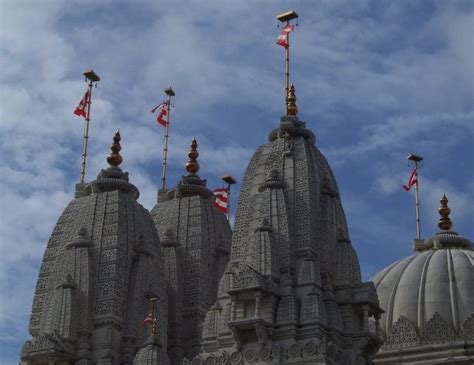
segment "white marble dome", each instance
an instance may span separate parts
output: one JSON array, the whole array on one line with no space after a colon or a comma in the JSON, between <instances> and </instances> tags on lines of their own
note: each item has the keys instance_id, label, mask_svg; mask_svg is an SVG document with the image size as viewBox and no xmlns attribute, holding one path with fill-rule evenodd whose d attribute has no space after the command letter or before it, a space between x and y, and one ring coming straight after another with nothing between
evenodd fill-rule
<instances>
[{"instance_id":1,"label":"white marble dome","mask_svg":"<svg viewBox=\"0 0 474 365\"><path fill-rule=\"evenodd\" d=\"M381 271L372 279L377 290L381 307L386 312L381 316L380 326L385 342L378 357L383 359L390 352L395 356L405 355L401 349L411 348L418 357L422 356L419 347L427 346L437 352L435 344L449 344L451 350L457 342L460 347L465 347L465 342L470 342L471 352L474 338L474 251L471 242L450 230L452 222L448 221L440 222L441 231L427 240L415 240L414 245L415 254L394 263ZM442 203L447 209L447 200L442 199Z\"/></svg>"}]
</instances>

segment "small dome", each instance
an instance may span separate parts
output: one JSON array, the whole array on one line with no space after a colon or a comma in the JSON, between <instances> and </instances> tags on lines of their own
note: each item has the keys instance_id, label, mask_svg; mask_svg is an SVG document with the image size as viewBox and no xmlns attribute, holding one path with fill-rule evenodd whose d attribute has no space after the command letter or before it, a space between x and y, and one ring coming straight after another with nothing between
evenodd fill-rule
<instances>
[{"instance_id":1,"label":"small dome","mask_svg":"<svg viewBox=\"0 0 474 365\"><path fill-rule=\"evenodd\" d=\"M415 239L413 247L416 253L411 256L396 262L381 271L372 279L376 287L381 307L385 312L381 318L380 327L386 340L376 359L376 363L383 363L403 359L407 359L411 356L421 356L420 353L430 353L431 358L440 358L436 352L443 356L433 344L449 346L454 352L457 345L474 339L474 250L471 242L450 229L452 225L448 216L447 199L443 195L440 224L441 231L426 240ZM464 345L460 346L459 351L464 352ZM422 346L426 346L422 352Z\"/></svg>"},{"instance_id":2,"label":"small dome","mask_svg":"<svg viewBox=\"0 0 474 365\"><path fill-rule=\"evenodd\" d=\"M446 326L458 331L474 310L474 253L471 249L448 248L446 249L432 249L412 255L395 263L378 273L373 279L380 301L380 305L385 311L381 323L381 327L385 334L389 337L396 323L403 317L411 322L417 329L419 333L423 333L429 321L437 314L446 322Z\"/></svg>"}]
</instances>

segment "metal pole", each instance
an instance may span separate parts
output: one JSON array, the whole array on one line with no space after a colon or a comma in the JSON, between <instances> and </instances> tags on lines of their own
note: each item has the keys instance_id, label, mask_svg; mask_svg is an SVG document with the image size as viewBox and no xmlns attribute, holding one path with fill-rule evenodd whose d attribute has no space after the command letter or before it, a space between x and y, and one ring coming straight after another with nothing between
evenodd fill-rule
<instances>
[{"instance_id":1,"label":"metal pole","mask_svg":"<svg viewBox=\"0 0 474 365\"><path fill-rule=\"evenodd\" d=\"M157 300L157 298L151 298L150 301L152 305L152 319L151 334L154 336L158 335L157 334L157 328L156 313L155 304Z\"/></svg>"},{"instance_id":2,"label":"metal pole","mask_svg":"<svg viewBox=\"0 0 474 365\"><path fill-rule=\"evenodd\" d=\"M288 46L285 51L285 88L286 92L285 97L285 102L288 98L289 86L289 67L290 67L289 63L289 59L290 39L290 32L288 32L287 37L287 42ZM287 102L285 104L285 114L288 115L288 107ZM288 20L285 25L287 26L290 24Z\"/></svg>"},{"instance_id":3,"label":"metal pole","mask_svg":"<svg viewBox=\"0 0 474 365\"><path fill-rule=\"evenodd\" d=\"M415 162L416 175L415 192L416 192L415 196L416 202L416 225L417 235L417 239L421 239L421 227L420 223L419 198L419 185L418 166L418 162Z\"/></svg>"},{"instance_id":4,"label":"metal pole","mask_svg":"<svg viewBox=\"0 0 474 365\"><path fill-rule=\"evenodd\" d=\"M83 143L82 158L82 162L80 178L80 183L84 183L86 166L87 152L88 143L89 135L90 111L92 92L92 86L93 84L92 79L89 83L88 88L89 86L88 92L89 90L87 105L87 116L85 121L84 132Z\"/></svg>"},{"instance_id":5,"label":"metal pole","mask_svg":"<svg viewBox=\"0 0 474 365\"><path fill-rule=\"evenodd\" d=\"M164 140L164 151L163 160L162 167L163 165L162 174L162 191L166 191L165 184L166 180L167 160L168 147L169 129L170 112L171 96L172 95L168 94L167 107L167 115L165 131Z\"/></svg>"},{"instance_id":6,"label":"metal pole","mask_svg":"<svg viewBox=\"0 0 474 365\"><path fill-rule=\"evenodd\" d=\"M231 204L230 200L231 196L231 185L229 182L227 185L228 196L227 205L227 212L226 217L227 215L227 220L230 221L230 212Z\"/></svg>"}]
</instances>

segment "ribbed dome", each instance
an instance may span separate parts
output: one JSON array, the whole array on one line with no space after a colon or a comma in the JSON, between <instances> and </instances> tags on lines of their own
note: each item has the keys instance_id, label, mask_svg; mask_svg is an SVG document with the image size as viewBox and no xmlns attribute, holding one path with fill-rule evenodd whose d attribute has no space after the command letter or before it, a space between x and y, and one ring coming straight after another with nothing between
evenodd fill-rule
<instances>
[{"instance_id":1,"label":"ribbed dome","mask_svg":"<svg viewBox=\"0 0 474 365\"><path fill-rule=\"evenodd\" d=\"M451 248L449 249L433 249L410 256L391 265L376 275L373 280L378 293L381 307L386 311L382 317L381 326L384 332L389 335L396 322L403 316L422 331L437 312L448 325L459 330L474 309L474 251L466 249Z\"/></svg>"},{"instance_id":2,"label":"ribbed dome","mask_svg":"<svg viewBox=\"0 0 474 365\"><path fill-rule=\"evenodd\" d=\"M385 342L375 361L380 364L405 363L418 363L418 361L435 360L439 363L453 363L453 358L470 364L472 360L472 342L474 338L474 251L470 241L449 230L452 225L448 217L447 198L443 197L441 201L443 205L440 209L441 218L439 226L444 229L427 240L415 240L413 246L416 253L389 266L376 275L373 280L376 287L381 306L386 312L382 315L381 328L385 337Z\"/></svg>"}]
</instances>

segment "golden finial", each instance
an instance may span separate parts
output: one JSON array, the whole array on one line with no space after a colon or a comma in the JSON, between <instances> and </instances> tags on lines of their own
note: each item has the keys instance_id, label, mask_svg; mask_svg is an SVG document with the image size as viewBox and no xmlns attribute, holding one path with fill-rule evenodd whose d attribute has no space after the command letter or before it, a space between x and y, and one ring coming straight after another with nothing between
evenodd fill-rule
<instances>
[{"instance_id":1,"label":"golden finial","mask_svg":"<svg viewBox=\"0 0 474 365\"><path fill-rule=\"evenodd\" d=\"M200 167L198 162L197 161L197 157L200 155L197 151L198 144L195 138L193 138L188 155L189 159L187 163L186 164L186 169L188 173L188 176L194 175L198 172Z\"/></svg>"},{"instance_id":2,"label":"golden finial","mask_svg":"<svg viewBox=\"0 0 474 365\"><path fill-rule=\"evenodd\" d=\"M448 200L445 194L444 193L440 200L441 206L438 210L441 217L438 223L438 227L443 230L447 230L451 229L452 225L452 223L449 217L449 215L451 211L447 204Z\"/></svg>"},{"instance_id":3,"label":"golden finial","mask_svg":"<svg viewBox=\"0 0 474 365\"><path fill-rule=\"evenodd\" d=\"M111 146L111 151L107 158L107 163L108 161L109 165L117 167L118 166L122 163L122 158L119 152L121 149L120 143L121 137L119 131L120 130L117 130L113 138L113 142Z\"/></svg>"},{"instance_id":4,"label":"golden finial","mask_svg":"<svg viewBox=\"0 0 474 365\"><path fill-rule=\"evenodd\" d=\"M291 85L288 92L287 99L287 115L290 116L296 116L298 112L298 109L296 103L296 99L295 88L293 84L291 84Z\"/></svg>"}]
</instances>

